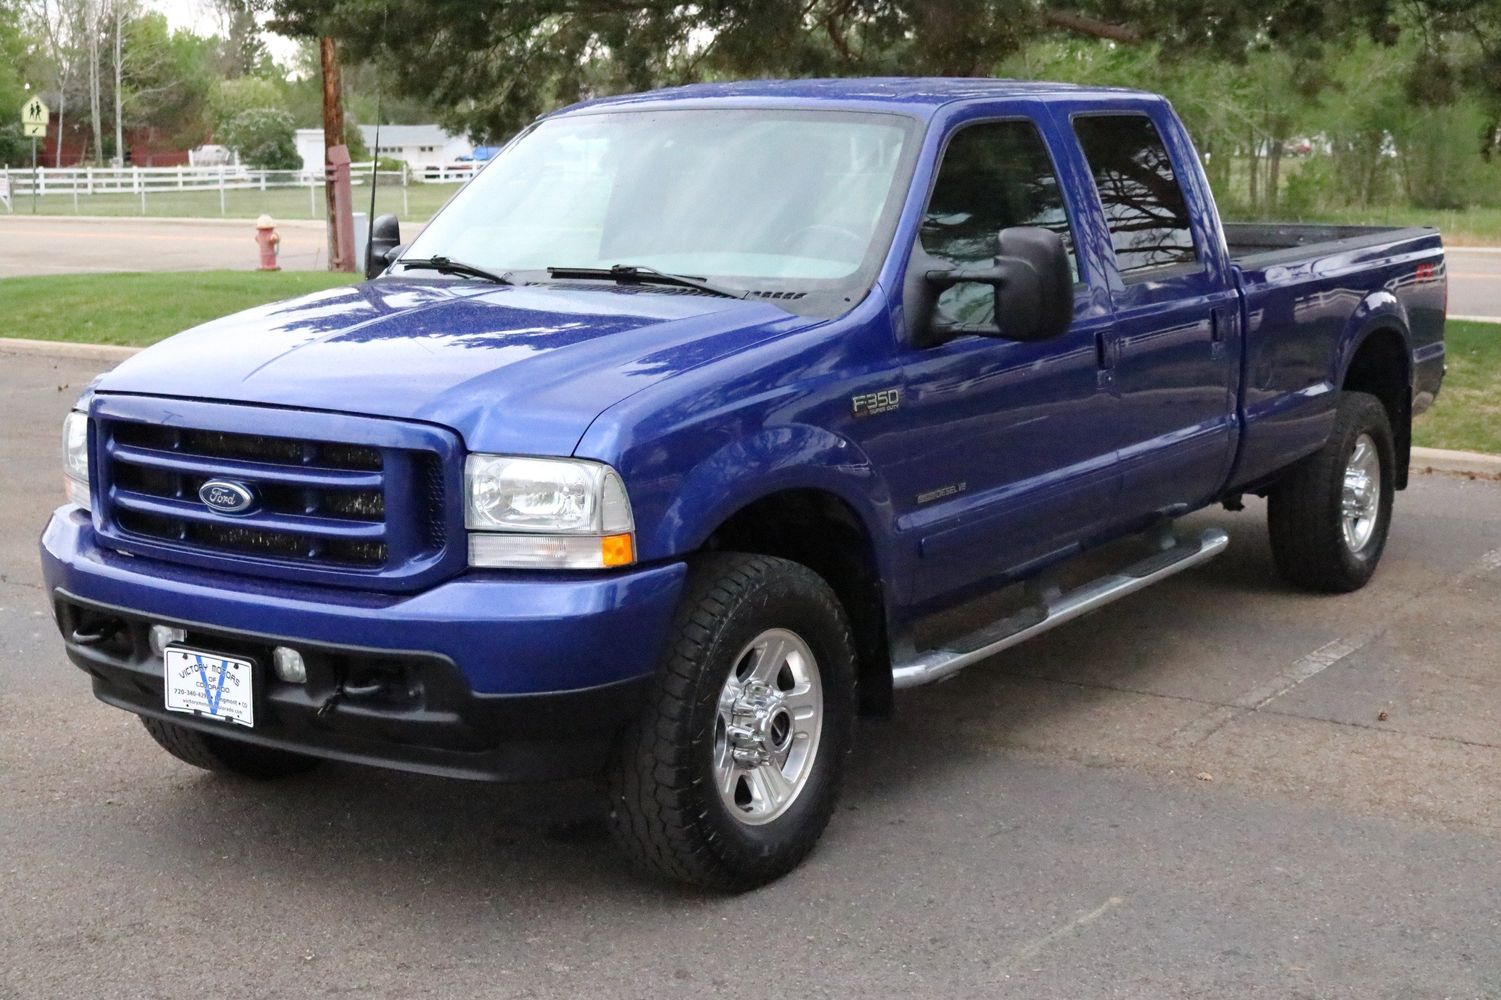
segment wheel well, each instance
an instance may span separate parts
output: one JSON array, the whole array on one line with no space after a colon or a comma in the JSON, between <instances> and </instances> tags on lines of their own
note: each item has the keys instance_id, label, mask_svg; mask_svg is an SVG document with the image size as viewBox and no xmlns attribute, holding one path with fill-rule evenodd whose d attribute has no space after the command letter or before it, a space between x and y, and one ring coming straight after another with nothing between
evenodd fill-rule
<instances>
[{"instance_id":1,"label":"wheel well","mask_svg":"<svg viewBox=\"0 0 1501 1000\"><path fill-rule=\"evenodd\" d=\"M1408 354L1402 336L1395 329L1383 328L1371 332L1361 344L1347 369L1341 389L1368 393L1380 400L1387 412L1393 433L1397 459L1395 474L1397 489L1405 488L1407 483L1411 444L1411 395Z\"/></svg>"},{"instance_id":2,"label":"wheel well","mask_svg":"<svg viewBox=\"0 0 1501 1000\"><path fill-rule=\"evenodd\" d=\"M749 504L720 525L706 542L704 549L753 553L780 557L806 565L826 580L838 596L850 619L857 656L857 675L861 712L867 714L884 714L890 711L892 698L890 656L886 632L884 595L870 535L859 515L839 497L816 489L778 492Z\"/></svg>"}]
</instances>

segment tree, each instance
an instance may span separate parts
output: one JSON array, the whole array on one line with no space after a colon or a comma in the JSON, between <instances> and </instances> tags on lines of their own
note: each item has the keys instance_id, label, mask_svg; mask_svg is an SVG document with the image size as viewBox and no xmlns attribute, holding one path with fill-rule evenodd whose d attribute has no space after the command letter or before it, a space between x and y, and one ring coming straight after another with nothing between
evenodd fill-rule
<instances>
[{"instance_id":1,"label":"tree","mask_svg":"<svg viewBox=\"0 0 1501 1000\"><path fill-rule=\"evenodd\" d=\"M243 112L255 109L287 110L282 92L276 84L263 78L253 76L218 80L209 98L209 114L215 130L222 128Z\"/></svg>"},{"instance_id":2,"label":"tree","mask_svg":"<svg viewBox=\"0 0 1501 1000\"><path fill-rule=\"evenodd\" d=\"M63 144L70 94L77 72L85 57L81 40L85 32L85 13L88 0L33 0L28 12L30 21L38 27L54 91L57 96L57 132L59 139L56 148L54 166L61 166Z\"/></svg>"},{"instance_id":3,"label":"tree","mask_svg":"<svg viewBox=\"0 0 1501 1000\"><path fill-rule=\"evenodd\" d=\"M1387 45L1408 32L1424 33L1433 25L1480 40L1479 53L1463 64L1471 74L1489 70L1490 85L1501 93L1501 5L1494 0L1195 0L1082 0L1066 5L970 0L712 0L694 5L665 0L634 4L610 0L512 0L496 3L428 3L413 0L263 0L271 6L274 30L304 38L327 34L337 37L352 61L376 61L400 93L445 109L443 121L480 139L502 138L550 106L593 95L722 76L907 75L989 75L997 64L1043 38L1094 38L1128 45L1155 44L1158 57L1168 63L1201 54L1240 65L1259 52L1277 51L1307 82L1323 57L1361 36Z\"/></svg>"},{"instance_id":4,"label":"tree","mask_svg":"<svg viewBox=\"0 0 1501 1000\"><path fill-rule=\"evenodd\" d=\"M31 142L23 137L21 128L13 109L19 110L27 97L25 73L33 40L23 31L17 10L0 7L0 112L6 112L6 118L0 118L0 162L5 164L29 162Z\"/></svg>"},{"instance_id":5,"label":"tree","mask_svg":"<svg viewBox=\"0 0 1501 1000\"><path fill-rule=\"evenodd\" d=\"M256 108L243 111L227 122L217 134L223 144L237 152L244 163L255 168L275 170L291 170L301 167L301 159L295 147L293 118L286 111L268 108Z\"/></svg>"},{"instance_id":6,"label":"tree","mask_svg":"<svg viewBox=\"0 0 1501 1000\"><path fill-rule=\"evenodd\" d=\"M338 38L351 60L376 61L397 92L445 109L442 121L479 139L495 139L514 131L548 106L586 96L722 75L981 74L1043 30L1127 38L1125 30L1088 15L976 0L755 0L687 5L665 0L635 5L609 0L529 0L525 2L431 4L399 0L377 5L364 0L271 0L274 29L303 39L329 33Z\"/></svg>"},{"instance_id":7,"label":"tree","mask_svg":"<svg viewBox=\"0 0 1501 1000\"><path fill-rule=\"evenodd\" d=\"M188 147L199 145L211 135L214 125L212 104L218 84L216 79L218 50L217 41L184 31L171 31L164 16L151 11L125 22L122 64L122 119L127 128L153 127L165 135L175 146Z\"/></svg>"},{"instance_id":8,"label":"tree","mask_svg":"<svg viewBox=\"0 0 1501 1000\"><path fill-rule=\"evenodd\" d=\"M221 34L220 55L222 74L227 78L259 75L268 69L269 54L261 34L256 15L260 5L254 0L213 0L213 7L219 17Z\"/></svg>"}]
</instances>

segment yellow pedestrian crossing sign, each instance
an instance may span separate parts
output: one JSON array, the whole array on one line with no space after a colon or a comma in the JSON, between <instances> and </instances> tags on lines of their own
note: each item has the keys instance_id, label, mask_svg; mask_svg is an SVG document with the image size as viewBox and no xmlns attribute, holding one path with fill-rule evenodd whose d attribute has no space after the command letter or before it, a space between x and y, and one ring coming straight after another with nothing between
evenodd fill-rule
<instances>
[{"instance_id":1,"label":"yellow pedestrian crossing sign","mask_svg":"<svg viewBox=\"0 0 1501 1000\"><path fill-rule=\"evenodd\" d=\"M46 133L49 112L45 104L38 97L31 97L23 104L22 113L23 134L27 137L44 137Z\"/></svg>"}]
</instances>

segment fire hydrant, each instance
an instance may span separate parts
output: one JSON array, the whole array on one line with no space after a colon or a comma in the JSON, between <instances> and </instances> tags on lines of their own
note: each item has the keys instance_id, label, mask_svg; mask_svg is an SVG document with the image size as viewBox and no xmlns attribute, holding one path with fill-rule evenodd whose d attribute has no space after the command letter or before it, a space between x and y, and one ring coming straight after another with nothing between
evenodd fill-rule
<instances>
[{"instance_id":1,"label":"fire hydrant","mask_svg":"<svg viewBox=\"0 0 1501 1000\"><path fill-rule=\"evenodd\" d=\"M261 214L256 221L256 240L260 252L259 271L280 271L278 260L280 237L275 231L273 218L268 214Z\"/></svg>"}]
</instances>

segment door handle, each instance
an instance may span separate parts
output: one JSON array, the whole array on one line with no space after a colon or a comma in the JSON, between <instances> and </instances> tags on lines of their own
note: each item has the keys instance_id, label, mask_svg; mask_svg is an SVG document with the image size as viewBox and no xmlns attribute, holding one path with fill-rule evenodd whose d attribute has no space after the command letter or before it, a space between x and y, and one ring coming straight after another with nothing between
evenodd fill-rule
<instances>
[{"instance_id":1,"label":"door handle","mask_svg":"<svg viewBox=\"0 0 1501 1000\"><path fill-rule=\"evenodd\" d=\"M1107 331L1103 329L1095 331L1095 352L1097 368L1097 386L1106 387L1113 385L1114 379L1114 359L1112 355L1113 342L1107 338Z\"/></svg>"},{"instance_id":2,"label":"door handle","mask_svg":"<svg viewBox=\"0 0 1501 1000\"><path fill-rule=\"evenodd\" d=\"M1217 307L1210 310L1211 344L1211 358L1216 359L1222 358L1226 352L1226 342L1228 321L1223 310Z\"/></svg>"}]
</instances>

